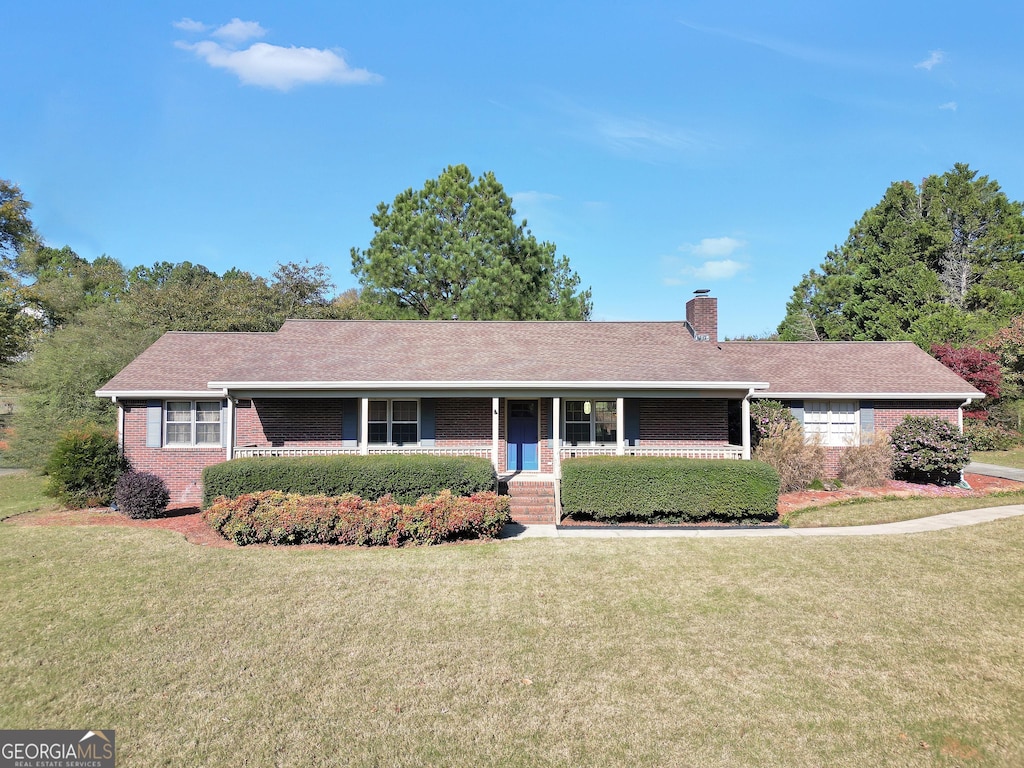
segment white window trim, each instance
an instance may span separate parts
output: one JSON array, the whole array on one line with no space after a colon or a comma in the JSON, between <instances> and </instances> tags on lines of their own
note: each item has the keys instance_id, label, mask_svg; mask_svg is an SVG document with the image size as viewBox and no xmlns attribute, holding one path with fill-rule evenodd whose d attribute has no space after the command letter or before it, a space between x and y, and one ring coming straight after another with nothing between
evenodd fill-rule
<instances>
[{"instance_id":1,"label":"white window trim","mask_svg":"<svg viewBox=\"0 0 1024 768\"><path fill-rule=\"evenodd\" d=\"M387 440L383 443L370 441L369 432L370 425L385 423L367 418L367 444L371 446L395 446L393 439L393 424L412 424L412 421L393 421L393 403L398 402L411 402L416 404L416 432L417 440L413 442L403 442L402 446L419 446L422 438L422 410L420 398L368 398L368 405L377 402L387 402Z\"/></svg>"},{"instance_id":2,"label":"white window trim","mask_svg":"<svg viewBox=\"0 0 1024 768\"><path fill-rule=\"evenodd\" d=\"M611 397L594 397L590 398L573 398L563 399L561 407L561 440L563 444L569 445L568 434L568 424L581 424L585 422L579 421L568 422L566 416L569 402L590 402L592 406L590 415L590 443L576 443L577 446L617 446L619 436L617 433L619 420L617 411L613 411L616 415L615 427L616 431L616 438L605 442L596 441L597 407L596 402L610 402L617 409L619 404L617 398Z\"/></svg>"},{"instance_id":3,"label":"white window trim","mask_svg":"<svg viewBox=\"0 0 1024 768\"><path fill-rule=\"evenodd\" d=\"M851 447L860 445L860 404L858 400L804 400L804 431L807 439L811 440L816 436L820 437L822 445L828 447ZM808 406L812 403L825 405L824 432L809 432L808 427ZM852 411L847 411L842 414L852 413L852 441L849 433L837 433L836 406L840 404L853 406Z\"/></svg>"},{"instance_id":4,"label":"white window trim","mask_svg":"<svg viewBox=\"0 0 1024 768\"><path fill-rule=\"evenodd\" d=\"M222 446L224 425L222 412L223 408L220 400L197 399L199 400L169 400L164 402L162 417L162 446L174 448L192 447L197 448L218 448ZM185 424L185 422L168 422L168 416L171 409L167 406L171 403L188 403L190 419L188 423L190 427L190 438L188 442L170 442L168 424ZM218 438L216 442L210 442L198 443L196 439L197 429L197 423L217 424ZM197 403L213 403L217 405L218 420L214 422L197 422Z\"/></svg>"}]
</instances>

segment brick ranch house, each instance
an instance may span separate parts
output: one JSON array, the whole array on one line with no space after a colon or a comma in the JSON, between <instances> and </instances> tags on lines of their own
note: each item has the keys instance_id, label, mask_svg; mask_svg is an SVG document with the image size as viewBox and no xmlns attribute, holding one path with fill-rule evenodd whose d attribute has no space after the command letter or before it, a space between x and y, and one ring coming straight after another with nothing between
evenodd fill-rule
<instances>
[{"instance_id":1,"label":"brick ranch house","mask_svg":"<svg viewBox=\"0 0 1024 768\"><path fill-rule=\"evenodd\" d=\"M521 522L553 522L562 462L577 456L620 455L750 459L749 404L758 397L786 401L807 431L828 445L829 471L834 472L840 451L876 431L889 431L908 414L940 416L962 427L962 407L984 395L910 342L718 342L716 298L700 294L686 304L686 322L318 321L290 320L274 333L167 333L95 393L118 404L119 440L135 470L153 472L166 481L175 505L200 502L202 468L237 457L404 453L487 457L508 484L515 518Z\"/></svg>"}]
</instances>

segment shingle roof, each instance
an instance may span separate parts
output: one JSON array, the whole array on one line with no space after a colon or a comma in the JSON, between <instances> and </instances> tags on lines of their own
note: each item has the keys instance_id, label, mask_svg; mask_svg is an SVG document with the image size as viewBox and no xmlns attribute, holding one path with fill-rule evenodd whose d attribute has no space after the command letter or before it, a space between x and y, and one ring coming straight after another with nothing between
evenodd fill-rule
<instances>
[{"instance_id":1,"label":"shingle roof","mask_svg":"<svg viewBox=\"0 0 1024 768\"><path fill-rule=\"evenodd\" d=\"M959 397L973 389L914 345L907 343L866 343L696 342L682 322L289 321L277 333L167 333L106 384L98 393L204 391L213 382L221 384L258 384L300 388L304 384L350 386L412 382L452 386L533 384L665 384L666 388L699 388L701 383L738 388L770 384L770 392L793 392L943 394Z\"/></svg>"},{"instance_id":2,"label":"shingle roof","mask_svg":"<svg viewBox=\"0 0 1024 768\"><path fill-rule=\"evenodd\" d=\"M979 397L984 395L910 341L896 342L726 342L721 344L725 352L736 360L756 365L757 373L770 383L768 393L811 394L820 393L860 395L881 394L917 396L936 394Z\"/></svg>"}]
</instances>

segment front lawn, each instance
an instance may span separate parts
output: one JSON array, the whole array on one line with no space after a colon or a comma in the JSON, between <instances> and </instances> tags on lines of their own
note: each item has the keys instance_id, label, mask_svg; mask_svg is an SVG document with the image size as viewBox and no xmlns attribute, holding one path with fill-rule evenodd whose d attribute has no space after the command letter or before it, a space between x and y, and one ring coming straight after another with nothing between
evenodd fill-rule
<instances>
[{"instance_id":1,"label":"front lawn","mask_svg":"<svg viewBox=\"0 0 1024 768\"><path fill-rule=\"evenodd\" d=\"M790 527L822 527L868 525L897 522L965 510L1020 504L1024 504L1024 492L996 494L982 497L909 497L904 498L851 500L822 506L800 509L783 516L783 521Z\"/></svg>"},{"instance_id":2,"label":"front lawn","mask_svg":"<svg viewBox=\"0 0 1024 768\"><path fill-rule=\"evenodd\" d=\"M1024 446L1013 450L1005 451L981 451L973 452L971 456L972 461L1016 468L1024 469Z\"/></svg>"},{"instance_id":3,"label":"front lawn","mask_svg":"<svg viewBox=\"0 0 1024 768\"><path fill-rule=\"evenodd\" d=\"M116 728L120 765L772 766L1004 766L1024 764L1024 518L899 538L534 540L395 550L246 548L216 549L190 545L174 533L138 528L0 526L0 721L4 728Z\"/></svg>"},{"instance_id":4,"label":"front lawn","mask_svg":"<svg viewBox=\"0 0 1024 768\"><path fill-rule=\"evenodd\" d=\"M56 502L43 494L43 489L47 483L47 478L33 473L19 471L15 473L0 475L0 521L10 516L42 508L57 508Z\"/></svg>"}]
</instances>

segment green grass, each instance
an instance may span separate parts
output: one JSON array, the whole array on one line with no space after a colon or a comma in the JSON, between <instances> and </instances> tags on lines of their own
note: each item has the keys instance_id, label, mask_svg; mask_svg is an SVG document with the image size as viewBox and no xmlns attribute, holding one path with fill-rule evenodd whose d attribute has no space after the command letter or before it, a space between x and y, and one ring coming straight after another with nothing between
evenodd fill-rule
<instances>
[{"instance_id":1,"label":"green grass","mask_svg":"<svg viewBox=\"0 0 1024 768\"><path fill-rule=\"evenodd\" d=\"M971 457L973 461L1023 469L1024 469L1024 447L1008 451L984 451L973 452Z\"/></svg>"},{"instance_id":2,"label":"green grass","mask_svg":"<svg viewBox=\"0 0 1024 768\"><path fill-rule=\"evenodd\" d=\"M54 500L44 495L43 490L47 481L46 477L26 472L17 473L0 476L0 520L16 514L38 509L57 506Z\"/></svg>"},{"instance_id":3,"label":"green grass","mask_svg":"<svg viewBox=\"0 0 1024 768\"><path fill-rule=\"evenodd\" d=\"M797 510L783 517L789 527L822 527L868 525L903 521L958 511L1019 504L1024 504L1024 493L1000 493L982 497L949 497L943 498L925 497L871 499L856 499L823 506Z\"/></svg>"},{"instance_id":4,"label":"green grass","mask_svg":"<svg viewBox=\"0 0 1024 768\"><path fill-rule=\"evenodd\" d=\"M120 766L344 765L547 766L1007 766L1024 764L1024 518L953 530L899 537L790 539L536 540L383 551L267 548L213 549L190 545L170 531L110 527L0 527L0 721L4 728L116 728Z\"/></svg>"}]
</instances>

